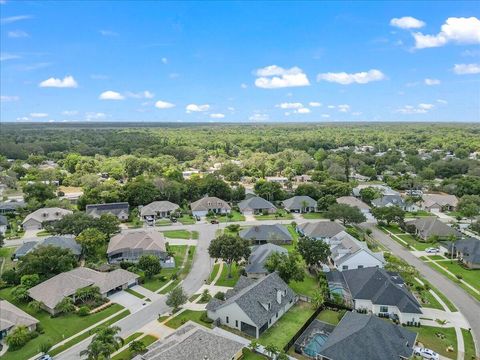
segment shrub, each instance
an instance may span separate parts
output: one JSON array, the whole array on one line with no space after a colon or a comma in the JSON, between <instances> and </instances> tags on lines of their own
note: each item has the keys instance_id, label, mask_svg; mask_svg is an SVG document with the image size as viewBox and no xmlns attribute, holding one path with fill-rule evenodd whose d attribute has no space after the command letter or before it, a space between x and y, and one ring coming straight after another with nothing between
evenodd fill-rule
<instances>
[{"instance_id":1,"label":"shrub","mask_svg":"<svg viewBox=\"0 0 480 360\"><path fill-rule=\"evenodd\" d=\"M31 338L32 340L32 335L26 326L20 325L22 326L15 327L11 333L6 337L6 342L9 347L10 350L16 350L22 348Z\"/></svg>"},{"instance_id":2,"label":"shrub","mask_svg":"<svg viewBox=\"0 0 480 360\"><path fill-rule=\"evenodd\" d=\"M209 318L206 311L202 312L202 313L200 317L200 320L205 323L210 324L214 322L213 320Z\"/></svg>"},{"instance_id":3,"label":"shrub","mask_svg":"<svg viewBox=\"0 0 480 360\"><path fill-rule=\"evenodd\" d=\"M11 269L10 270L6 270L1 276L2 280L6 282L7 284L12 285L19 285L20 283L20 276L15 270Z\"/></svg>"},{"instance_id":4,"label":"shrub","mask_svg":"<svg viewBox=\"0 0 480 360\"><path fill-rule=\"evenodd\" d=\"M126 270L132 266L136 265L135 264L131 262L126 261L122 261L121 263L120 261L120 267L125 270Z\"/></svg>"},{"instance_id":5,"label":"shrub","mask_svg":"<svg viewBox=\"0 0 480 360\"><path fill-rule=\"evenodd\" d=\"M80 316L88 316L90 312L90 309L86 306L82 306L78 309L77 314Z\"/></svg>"},{"instance_id":6,"label":"shrub","mask_svg":"<svg viewBox=\"0 0 480 360\"><path fill-rule=\"evenodd\" d=\"M225 293L222 292L218 292L213 296L217 299L221 300L225 300Z\"/></svg>"}]
</instances>

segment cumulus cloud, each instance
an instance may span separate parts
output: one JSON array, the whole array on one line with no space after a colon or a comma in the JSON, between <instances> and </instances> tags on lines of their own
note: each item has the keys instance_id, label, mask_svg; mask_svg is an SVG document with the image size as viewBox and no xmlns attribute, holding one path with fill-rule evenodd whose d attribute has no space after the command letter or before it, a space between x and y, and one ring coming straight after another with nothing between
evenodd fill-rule
<instances>
[{"instance_id":1,"label":"cumulus cloud","mask_svg":"<svg viewBox=\"0 0 480 360\"><path fill-rule=\"evenodd\" d=\"M19 96L15 96L1 95L0 98L0 102L10 102L19 101L20 99L20 97Z\"/></svg>"},{"instance_id":2,"label":"cumulus cloud","mask_svg":"<svg viewBox=\"0 0 480 360\"><path fill-rule=\"evenodd\" d=\"M225 118L225 114L219 113L213 113L209 115L211 117L209 118L216 119L221 119Z\"/></svg>"},{"instance_id":3,"label":"cumulus cloud","mask_svg":"<svg viewBox=\"0 0 480 360\"><path fill-rule=\"evenodd\" d=\"M365 84L370 82L383 80L387 77L379 70L375 69L370 70L365 72L351 73L342 72L336 73L331 72L318 74L317 81L323 81L332 82L344 85L348 85L354 83L361 84Z\"/></svg>"},{"instance_id":4,"label":"cumulus cloud","mask_svg":"<svg viewBox=\"0 0 480 360\"><path fill-rule=\"evenodd\" d=\"M346 112L345 113L350 111L350 105L346 104L342 104L337 106L338 110L338 111L342 112Z\"/></svg>"},{"instance_id":5,"label":"cumulus cloud","mask_svg":"<svg viewBox=\"0 0 480 360\"><path fill-rule=\"evenodd\" d=\"M455 74L461 75L472 74L476 74L480 73L480 64L476 64L475 63L471 64L455 64L453 70Z\"/></svg>"},{"instance_id":6,"label":"cumulus cloud","mask_svg":"<svg viewBox=\"0 0 480 360\"><path fill-rule=\"evenodd\" d=\"M117 92L110 90L102 92L99 96L99 99L102 100L124 100L125 98L125 96Z\"/></svg>"},{"instance_id":7,"label":"cumulus cloud","mask_svg":"<svg viewBox=\"0 0 480 360\"><path fill-rule=\"evenodd\" d=\"M48 117L48 113L39 113L35 112L37 113L30 113L30 117L35 118L44 118Z\"/></svg>"},{"instance_id":8,"label":"cumulus cloud","mask_svg":"<svg viewBox=\"0 0 480 360\"><path fill-rule=\"evenodd\" d=\"M207 111L210 109L210 105L208 104L199 105L195 104L188 104L186 107L186 111L187 113L196 112L202 112Z\"/></svg>"},{"instance_id":9,"label":"cumulus cloud","mask_svg":"<svg viewBox=\"0 0 480 360\"><path fill-rule=\"evenodd\" d=\"M437 101L436 99L437 103L445 105L449 103L445 100L443 99L437 99Z\"/></svg>"},{"instance_id":10,"label":"cumulus cloud","mask_svg":"<svg viewBox=\"0 0 480 360\"><path fill-rule=\"evenodd\" d=\"M296 66L289 69L285 69L276 65L271 65L266 67L258 69L256 72L257 79L255 81L255 85L260 88L269 89L292 87L308 86L310 83L306 75L303 70Z\"/></svg>"},{"instance_id":11,"label":"cumulus cloud","mask_svg":"<svg viewBox=\"0 0 480 360\"><path fill-rule=\"evenodd\" d=\"M462 44L475 44L480 43L480 21L477 17L463 18L452 17L447 19L445 23L441 27L441 31L435 35L428 35L418 32L413 34L415 41L415 48L419 49L437 47L443 46L450 42Z\"/></svg>"},{"instance_id":12,"label":"cumulus cloud","mask_svg":"<svg viewBox=\"0 0 480 360\"><path fill-rule=\"evenodd\" d=\"M308 114L312 111L308 108L301 108L297 110L295 110L295 113L302 114Z\"/></svg>"},{"instance_id":13,"label":"cumulus cloud","mask_svg":"<svg viewBox=\"0 0 480 360\"><path fill-rule=\"evenodd\" d=\"M14 31L10 31L7 33L8 37L13 38L22 38L29 37L29 34L26 32L22 30L12 30Z\"/></svg>"},{"instance_id":14,"label":"cumulus cloud","mask_svg":"<svg viewBox=\"0 0 480 360\"><path fill-rule=\"evenodd\" d=\"M74 76L65 76L63 79L57 78L52 77L46 80L42 81L39 85L39 87L45 87L64 88L77 88L78 86L77 82L76 81L73 77Z\"/></svg>"},{"instance_id":15,"label":"cumulus cloud","mask_svg":"<svg viewBox=\"0 0 480 360\"><path fill-rule=\"evenodd\" d=\"M314 107L320 107L323 105L319 102L309 102L309 106Z\"/></svg>"},{"instance_id":16,"label":"cumulus cloud","mask_svg":"<svg viewBox=\"0 0 480 360\"><path fill-rule=\"evenodd\" d=\"M155 103L155 107L159 109L167 109L175 107L176 106L172 103L160 100Z\"/></svg>"},{"instance_id":17,"label":"cumulus cloud","mask_svg":"<svg viewBox=\"0 0 480 360\"><path fill-rule=\"evenodd\" d=\"M424 114L433 109L434 105L433 104L425 103L421 103L416 106L409 105L405 105L405 106L396 110L396 112L403 114Z\"/></svg>"},{"instance_id":18,"label":"cumulus cloud","mask_svg":"<svg viewBox=\"0 0 480 360\"><path fill-rule=\"evenodd\" d=\"M0 19L0 23L3 24L8 24L24 20L30 19L33 17L30 15L17 15L19 16L14 16L2 18Z\"/></svg>"},{"instance_id":19,"label":"cumulus cloud","mask_svg":"<svg viewBox=\"0 0 480 360\"><path fill-rule=\"evenodd\" d=\"M251 121L257 122L268 121L270 117L269 116L268 114L260 112L261 111L255 111L249 118L250 122Z\"/></svg>"},{"instance_id":20,"label":"cumulus cloud","mask_svg":"<svg viewBox=\"0 0 480 360\"><path fill-rule=\"evenodd\" d=\"M441 81L437 79L427 78L424 81L425 85L432 86L438 85L442 82Z\"/></svg>"},{"instance_id":21,"label":"cumulus cloud","mask_svg":"<svg viewBox=\"0 0 480 360\"><path fill-rule=\"evenodd\" d=\"M145 91L137 93L130 92L126 92L125 94L127 97L141 99L143 98L148 99L152 99L154 96L154 94L147 90L145 90Z\"/></svg>"},{"instance_id":22,"label":"cumulus cloud","mask_svg":"<svg viewBox=\"0 0 480 360\"><path fill-rule=\"evenodd\" d=\"M85 115L85 120L87 121L98 120L102 120L106 118L107 118L107 114L106 114L102 112L87 112Z\"/></svg>"},{"instance_id":23,"label":"cumulus cloud","mask_svg":"<svg viewBox=\"0 0 480 360\"><path fill-rule=\"evenodd\" d=\"M285 103L277 104L276 107L283 109L298 109L303 108L303 104L298 102L293 103L283 102Z\"/></svg>"},{"instance_id":24,"label":"cumulus cloud","mask_svg":"<svg viewBox=\"0 0 480 360\"><path fill-rule=\"evenodd\" d=\"M0 56L0 61L12 60L22 58L18 55L9 53L1 53Z\"/></svg>"},{"instance_id":25,"label":"cumulus cloud","mask_svg":"<svg viewBox=\"0 0 480 360\"><path fill-rule=\"evenodd\" d=\"M422 21L410 16L406 16L406 17L399 18L395 18L391 19L390 24L392 26L398 27L404 29L417 29L422 27L425 26L425 22Z\"/></svg>"}]
</instances>

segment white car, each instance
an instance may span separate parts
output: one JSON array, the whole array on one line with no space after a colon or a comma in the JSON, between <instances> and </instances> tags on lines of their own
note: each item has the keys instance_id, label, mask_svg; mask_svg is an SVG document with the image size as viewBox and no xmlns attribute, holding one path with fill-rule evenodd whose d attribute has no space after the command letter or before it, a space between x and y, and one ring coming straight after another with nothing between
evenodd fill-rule
<instances>
[{"instance_id":1,"label":"white car","mask_svg":"<svg viewBox=\"0 0 480 360\"><path fill-rule=\"evenodd\" d=\"M424 359L433 360L438 360L440 359L438 354L435 352L431 350L426 348L414 347L414 354L420 356Z\"/></svg>"},{"instance_id":2,"label":"white car","mask_svg":"<svg viewBox=\"0 0 480 360\"><path fill-rule=\"evenodd\" d=\"M439 252L440 250L438 248L430 247L428 248L426 248L425 251L427 253L435 253L435 254Z\"/></svg>"}]
</instances>

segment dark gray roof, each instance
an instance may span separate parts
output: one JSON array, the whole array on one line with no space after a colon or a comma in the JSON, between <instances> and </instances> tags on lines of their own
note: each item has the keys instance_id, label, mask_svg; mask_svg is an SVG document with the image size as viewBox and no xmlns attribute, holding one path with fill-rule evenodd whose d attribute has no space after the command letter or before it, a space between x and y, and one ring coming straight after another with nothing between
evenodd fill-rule
<instances>
[{"instance_id":1,"label":"dark gray roof","mask_svg":"<svg viewBox=\"0 0 480 360\"><path fill-rule=\"evenodd\" d=\"M329 336L320 351L321 355L330 359L337 360L380 360L397 360L401 357L408 358L412 356L417 334L392 323L388 322L373 315L367 315L351 312L347 312L340 322Z\"/></svg>"},{"instance_id":2,"label":"dark gray roof","mask_svg":"<svg viewBox=\"0 0 480 360\"><path fill-rule=\"evenodd\" d=\"M24 256L29 252L41 246L46 246L50 245L58 247L65 249L69 249L74 255L79 256L81 253L81 247L75 240L73 236L51 236L46 238L42 239L37 242L28 242L24 243L21 247L16 250L14 255L17 258Z\"/></svg>"},{"instance_id":3,"label":"dark gray roof","mask_svg":"<svg viewBox=\"0 0 480 360\"><path fill-rule=\"evenodd\" d=\"M245 268L246 273L263 273L265 274L269 272L263 267L266 260L271 254L276 252L281 253L289 253L286 249L280 246L270 243L266 243L252 248L252 252L248 260L248 262Z\"/></svg>"},{"instance_id":4,"label":"dark gray roof","mask_svg":"<svg viewBox=\"0 0 480 360\"><path fill-rule=\"evenodd\" d=\"M128 202L116 202L118 203L95 204L90 204L86 205L86 214L94 216L100 216L103 214L112 214L116 216L123 212L128 215L129 210L129 206Z\"/></svg>"},{"instance_id":5,"label":"dark gray roof","mask_svg":"<svg viewBox=\"0 0 480 360\"><path fill-rule=\"evenodd\" d=\"M276 207L270 202L262 198L257 196L253 196L240 202L238 205L240 211L244 211L246 209L262 210L263 209L276 209Z\"/></svg>"},{"instance_id":6,"label":"dark gray roof","mask_svg":"<svg viewBox=\"0 0 480 360\"><path fill-rule=\"evenodd\" d=\"M22 201L13 201L9 202L0 202L0 210L7 211L14 211L18 209L18 208L25 207L25 203Z\"/></svg>"},{"instance_id":7,"label":"dark gray roof","mask_svg":"<svg viewBox=\"0 0 480 360\"><path fill-rule=\"evenodd\" d=\"M14 256L17 258L24 256L34 248L37 244L37 242L33 241L29 241L31 242L26 242L22 245L15 251Z\"/></svg>"},{"instance_id":8,"label":"dark gray roof","mask_svg":"<svg viewBox=\"0 0 480 360\"><path fill-rule=\"evenodd\" d=\"M266 323L276 314L278 310L284 308L286 304L290 302L296 295L289 287L279 276L276 271L256 281L245 277L241 277L233 289L227 292L225 301L215 299L207 304L207 310L213 311L233 303L237 304L240 309L255 323L257 327L261 327ZM277 303L277 291L286 291L286 295L281 297L281 303ZM268 306L270 303L270 311L263 306Z\"/></svg>"},{"instance_id":9,"label":"dark gray roof","mask_svg":"<svg viewBox=\"0 0 480 360\"><path fill-rule=\"evenodd\" d=\"M320 221L313 223L304 223L298 226L298 227L306 236L316 238L330 238L336 235L345 230L345 227L340 224L336 222L330 221Z\"/></svg>"},{"instance_id":10,"label":"dark gray roof","mask_svg":"<svg viewBox=\"0 0 480 360\"><path fill-rule=\"evenodd\" d=\"M290 243L293 239L288 230L283 226L279 224L268 225L266 224L260 224L240 231L239 236L244 239L250 240L263 241L273 241Z\"/></svg>"},{"instance_id":11,"label":"dark gray roof","mask_svg":"<svg viewBox=\"0 0 480 360\"><path fill-rule=\"evenodd\" d=\"M312 198L308 196L295 196L285 200L282 202L285 209L290 210L300 210L304 208L305 207L304 203L305 203L307 207L316 207L317 205L317 201L316 201Z\"/></svg>"},{"instance_id":12,"label":"dark gray roof","mask_svg":"<svg viewBox=\"0 0 480 360\"><path fill-rule=\"evenodd\" d=\"M372 204L376 207L393 206L398 206L403 207L405 204L404 200L402 199L400 195L385 195L377 199L372 200Z\"/></svg>"},{"instance_id":13,"label":"dark gray roof","mask_svg":"<svg viewBox=\"0 0 480 360\"><path fill-rule=\"evenodd\" d=\"M351 295L352 299L357 299L370 300L373 304L380 305L384 305L397 306L400 311L406 313L421 313L420 305L413 295L407 290L401 278L398 274L388 272L380 268L371 267L359 269L345 270L338 274L336 270L326 274L329 284L336 283L340 280L343 286Z\"/></svg>"},{"instance_id":14,"label":"dark gray roof","mask_svg":"<svg viewBox=\"0 0 480 360\"><path fill-rule=\"evenodd\" d=\"M5 216L1 215L0 216L0 225L8 225L8 220Z\"/></svg>"},{"instance_id":15,"label":"dark gray roof","mask_svg":"<svg viewBox=\"0 0 480 360\"><path fill-rule=\"evenodd\" d=\"M464 261L469 262L473 264L480 264L480 240L476 238L472 237L467 239L457 240L454 244L454 248L456 252L460 252ZM446 241L441 243L451 252L451 242Z\"/></svg>"},{"instance_id":16,"label":"dark gray roof","mask_svg":"<svg viewBox=\"0 0 480 360\"><path fill-rule=\"evenodd\" d=\"M416 228L419 234L419 236L426 239L432 236L446 237L450 235L461 236L460 232L444 223L435 216L429 217L423 217L407 222L407 224L413 224Z\"/></svg>"}]
</instances>

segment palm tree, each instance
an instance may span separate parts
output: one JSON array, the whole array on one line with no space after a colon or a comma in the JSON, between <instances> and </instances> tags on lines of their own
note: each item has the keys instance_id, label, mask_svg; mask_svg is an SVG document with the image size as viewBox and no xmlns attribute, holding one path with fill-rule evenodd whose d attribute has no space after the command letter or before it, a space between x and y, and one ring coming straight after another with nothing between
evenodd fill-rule
<instances>
[{"instance_id":1,"label":"palm tree","mask_svg":"<svg viewBox=\"0 0 480 360\"><path fill-rule=\"evenodd\" d=\"M104 327L99 330L86 350L84 350L79 354L82 356L87 356L87 360L92 360L109 359L111 354L118 350L124 343L124 339L117 335L121 329L117 326L110 327Z\"/></svg>"},{"instance_id":2,"label":"palm tree","mask_svg":"<svg viewBox=\"0 0 480 360\"><path fill-rule=\"evenodd\" d=\"M321 307L324 303L325 301L325 297L321 290L317 291L316 291L311 300L311 302L315 309L317 309Z\"/></svg>"},{"instance_id":3,"label":"palm tree","mask_svg":"<svg viewBox=\"0 0 480 360\"><path fill-rule=\"evenodd\" d=\"M454 234L450 234L452 235L449 235L448 240L450 241L451 245L451 251L450 249L451 255L451 264L453 261L454 252L455 246L455 242L459 239Z\"/></svg>"},{"instance_id":4,"label":"palm tree","mask_svg":"<svg viewBox=\"0 0 480 360\"><path fill-rule=\"evenodd\" d=\"M252 351L252 352L256 352L259 347L259 343L255 340L252 340L248 346Z\"/></svg>"},{"instance_id":5,"label":"palm tree","mask_svg":"<svg viewBox=\"0 0 480 360\"><path fill-rule=\"evenodd\" d=\"M269 344L265 346L265 350L269 355L270 358L274 359L277 353L278 355L279 351L279 350L277 346L273 344Z\"/></svg>"},{"instance_id":6,"label":"palm tree","mask_svg":"<svg viewBox=\"0 0 480 360\"><path fill-rule=\"evenodd\" d=\"M306 200L302 200L301 203L301 213L306 212L307 212L308 202Z\"/></svg>"}]
</instances>

